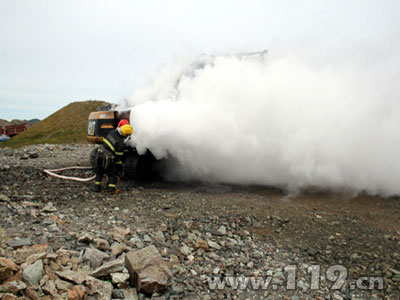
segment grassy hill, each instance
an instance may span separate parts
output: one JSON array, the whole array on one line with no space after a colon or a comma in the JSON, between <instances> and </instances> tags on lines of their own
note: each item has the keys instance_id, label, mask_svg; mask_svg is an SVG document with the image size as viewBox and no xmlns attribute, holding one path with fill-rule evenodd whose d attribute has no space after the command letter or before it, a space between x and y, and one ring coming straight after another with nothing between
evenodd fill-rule
<instances>
[{"instance_id":1,"label":"grassy hill","mask_svg":"<svg viewBox=\"0 0 400 300\"><path fill-rule=\"evenodd\" d=\"M110 104L102 101L87 101L83 102L74 102L68 105L41 121L37 123L24 132L16 136L9 140L0 143L0 147L8 147L17 148L27 145L48 143L53 144L76 143L86 143L87 125L88 116L91 111L96 111L99 106Z\"/></svg>"}]
</instances>

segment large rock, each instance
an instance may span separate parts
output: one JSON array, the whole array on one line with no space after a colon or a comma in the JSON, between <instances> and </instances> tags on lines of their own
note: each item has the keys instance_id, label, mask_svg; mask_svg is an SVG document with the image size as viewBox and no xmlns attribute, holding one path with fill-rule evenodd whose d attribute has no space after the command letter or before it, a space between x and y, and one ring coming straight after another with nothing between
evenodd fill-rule
<instances>
[{"instance_id":1,"label":"large rock","mask_svg":"<svg viewBox=\"0 0 400 300\"><path fill-rule=\"evenodd\" d=\"M111 273L111 279L113 284L122 284L128 281L130 277L130 274L126 273Z\"/></svg>"},{"instance_id":2,"label":"large rock","mask_svg":"<svg viewBox=\"0 0 400 300\"><path fill-rule=\"evenodd\" d=\"M68 290L67 294L68 296L68 300L80 300L85 299L85 291L84 287L79 285L80 286L74 286L72 289Z\"/></svg>"},{"instance_id":3,"label":"large rock","mask_svg":"<svg viewBox=\"0 0 400 300\"><path fill-rule=\"evenodd\" d=\"M100 238L95 238L93 241L94 247L100 249L100 250L109 251L110 249L110 247L108 241L104 239Z\"/></svg>"},{"instance_id":4,"label":"large rock","mask_svg":"<svg viewBox=\"0 0 400 300\"><path fill-rule=\"evenodd\" d=\"M98 268L104 260L108 260L110 257L108 254L95 248L87 248L83 257L83 259L89 261L90 263L91 268L94 269Z\"/></svg>"},{"instance_id":5,"label":"large rock","mask_svg":"<svg viewBox=\"0 0 400 300\"><path fill-rule=\"evenodd\" d=\"M16 294L21 290L22 290L26 289L26 285L24 282L20 281L12 281L10 282L5 283L1 285L0 286L0 292L11 293Z\"/></svg>"},{"instance_id":6,"label":"large rock","mask_svg":"<svg viewBox=\"0 0 400 300\"><path fill-rule=\"evenodd\" d=\"M13 275L13 272L17 272L18 270L18 269L14 262L5 258L1 257L0 260L0 283L5 280L9 278Z\"/></svg>"},{"instance_id":7,"label":"large rock","mask_svg":"<svg viewBox=\"0 0 400 300\"><path fill-rule=\"evenodd\" d=\"M120 227L114 227L111 232L113 239L117 241L122 242L130 232L130 230L129 228L125 229Z\"/></svg>"},{"instance_id":8,"label":"large rock","mask_svg":"<svg viewBox=\"0 0 400 300\"><path fill-rule=\"evenodd\" d=\"M9 197L3 194L0 194L0 202L8 202L9 201Z\"/></svg>"},{"instance_id":9,"label":"large rock","mask_svg":"<svg viewBox=\"0 0 400 300\"><path fill-rule=\"evenodd\" d=\"M127 300L138 300L137 292L136 289L133 288L131 289L122 290L122 291L124 295L124 299Z\"/></svg>"},{"instance_id":10,"label":"large rock","mask_svg":"<svg viewBox=\"0 0 400 300\"><path fill-rule=\"evenodd\" d=\"M73 282L77 284L81 284L85 279L86 276L83 274L75 271L69 270L64 271L56 272L56 273L60 278Z\"/></svg>"},{"instance_id":11,"label":"large rock","mask_svg":"<svg viewBox=\"0 0 400 300\"><path fill-rule=\"evenodd\" d=\"M116 243L111 246L111 256L115 256L116 257L123 253L124 252L128 250L128 247L124 244Z\"/></svg>"},{"instance_id":12,"label":"large rock","mask_svg":"<svg viewBox=\"0 0 400 300\"><path fill-rule=\"evenodd\" d=\"M94 238L91 234L87 233L84 233L82 236L78 237L77 242L79 243L88 244L92 242Z\"/></svg>"},{"instance_id":13,"label":"large rock","mask_svg":"<svg viewBox=\"0 0 400 300\"><path fill-rule=\"evenodd\" d=\"M89 289L89 294L94 297L98 300L109 300L111 299L112 291L112 287L111 283L99 280L93 277L89 276L86 279L86 285Z\"/></svg>"},{"instance_id":14,"label":"large rock","mask_svg":"<svg viewBox=\"0 0 400 300\"><path fill-rule=\"evenodd\" d=\"M31 246L32 244L32 240L29 238L17 238L9 242L8 243L9 246L15 249L21 248L25 246Z\"/></svg>"},{"instance_id":15,"label":"large rock","mask_svg":"<svg viewBox=\"0 0 400 300\"><path fill-rule=\"evenodd\" d=\"M18 300L21 299L16 296L12 294L6 293L8 294L4 294L1 299L4 300Z\"/></svg>"},{"instance_id":16,"label":"large rock","mask_svg":"<svg viewBox=\"0 0 400 300\"><path fill-rule=\"evenodd\" d=\"M43 244L41 245L34 245L31 247L25 247L21 248L16 251L14 256L16 265L17 264L21 264L26 262L27 258L33 255L38 253L42 253L46 252L47 246L48 245Z\"/></svg>"},{"instance_id":17,"label":"large rock","mask_svg":"<svg viewBox=\"0 0 400 300\"><path fill-rule=\"evenodd\" d=\"M221 246L217 243L210 240L206 241L208 242L208 246L215 249L220 250L221 248Z\"/></svg>"},{"instance_id":18,"label":"large rock","mask_svg":"<svg viewBox=\"0 0 400 300\"><path fill-rule=\"evenodd\" d=\"M55 282L56 286L58 290L64 292L71 288L72 288L73 284L69 282L58 279L56 279Z\"/></svg>"},{"instance_id":19,"label":"large rock","mask_svg":"<svg viewBox=\"0 0 400 300\"><path fill-rule=\"evenodd\" d=\"M25 295L29 298L28 299L36 300L40 300L41 298L38 293L38 292L33 289L32 287L28 286L25 291Z\"/></svg>"},{"instance_id":20,"label":"large rock","mask_svg":"<svg viewBox=\"0 0 400 300\"><path fill-rule=\"evenodd\" d=\"M105 263L97 269L93 271L90 275L97 278L109 275L111 273L121 272L124 268L125 264L123 256L122 258Z\"/></svg>"},{"instance_id":21,"label":"large rock","mask_svg":"<svg viewBox=\"0 0 400 300\"><path fill-rule=\"evenodd\" d=\"M58 293L55 282L51 280L48 280L42 288L43 292L44 292L49 295L50 295L54 298L61 298L58 294Z\"/></svg>"},{"instance_id":22,"label":"large rock","mask_svg":"<svg viewBox=\"0 0 400 300\"><path fill-rule=\"evenodd\" d=\"M40 280L42 278L43 272L43 264L42 260L39 260L35 262L35 263L28 266L24 269L23 274L23 279L31 285L37 284Z\"/></svg>"},{"instance_id":23,"label":"large rock","mask_svg":"<svg viewBox=\"0 0 400 300\"><path fill-rule=\"evenodd\" d=\"M132 251L127 254L125 258L126 266L131 275L131 279L132 283L140 292L151 293L157 292L166 289L168 282L172 275L171 271L164 261L154 245L152 245L137 251Z\"/></svg>"},{"instance_id":24,"label":"large rock","mask_svg":"<svg viewBox=\"0 0 400 300\"><path fill-rule=\"evenodd\" d=\"M31 264L35 262L40 259L45 259L47 255L47 253L43 252L45 253L37 253L29 256L26 261L27 264Z\"/></svg>"},{"instance_id":25,"label":"large rock","mask_svg":"<svg viewBox=\"0 0 400 300\"><path fill-rule=\"evenodd\" d=\"M209 249L209 246L207 242L203 240L199 239L198 239L195 244L194 247L195 250L202 249L206 251L210 250Z\"/></svg>"}]
</instances>

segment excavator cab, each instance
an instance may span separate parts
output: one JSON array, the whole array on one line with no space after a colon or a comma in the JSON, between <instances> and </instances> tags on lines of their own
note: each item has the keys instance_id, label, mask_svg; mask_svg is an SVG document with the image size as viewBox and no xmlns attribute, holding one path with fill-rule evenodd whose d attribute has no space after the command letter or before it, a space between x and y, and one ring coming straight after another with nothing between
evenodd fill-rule
<instances>
[{"instance_id":1,"label":"excavator cab","mask_svg":"<svg viewBox=\"0 0 400 300\"><path fill-rule=\"evenodd\" d=\"M109 132L117 127L120 120L125 119L129 120L130 111L125 111L121 112L110 110L100 110L102 109L106 109L110 107L104 107L106 108L101 107L99 111L89 113L88 124L87 139L89 143L101 143L103 139Z\"/></svg>"}]
</instances>

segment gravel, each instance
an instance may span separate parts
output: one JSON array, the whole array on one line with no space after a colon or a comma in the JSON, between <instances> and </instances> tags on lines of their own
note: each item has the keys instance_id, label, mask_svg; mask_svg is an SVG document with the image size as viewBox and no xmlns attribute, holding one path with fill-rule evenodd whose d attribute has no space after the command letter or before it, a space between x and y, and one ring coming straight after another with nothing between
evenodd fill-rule
<instances>
[{"instance_id":1,"label":"gravel","mask_svg":"<svg viewBox=\"0 0 400 300\"><path fill-rule=\"evenodd\" d=\"M153 244L170 268L173 276L167 290L151 294L138 292L138 299L384 299L399 299L400 243L400 202L398 198L384 198L365 195L350 199L345 195L323 192L319 194L304 194L291 198L282 191L274 188L164 182L141 183L125 180L120 183L121 193L116 196L103 193L94 193L92 184L56 179L44 173L42 169L52 169L69 166L88 166L89 154L94 145L44 145L30 146L15 150L0 148L0 256L11 259L19 265L27 286L24 293L38 293L41 297L57 290L62 296L68 292L78 294L81 288L95 297L100 293L122 299L133 286L127 279L127 270L116 261L130 251L137 251ZM267 290L226 286L220 289L212 289L210 282L230 276L257 279L270 277L272 283ZM33 279L25 274L42 262L42 268L55 272L78 271L88 275L97 269L96 279L61 282L66 278L50 279L36 271ZM383 277L384 289L363 289L354 287L361 276ZM340 290L331 289L337 278L326 273L338 264L346 268L348 277ZM38 245L45 245L47 257L25 266ZM80 177L91 177L91 171L76 170L65 173ZM290 267L295 268L295 285L288 290ZM317 274L319 283L317 288L311 286L311 274ZM319 273L311 273L309 267L319 265Z\"/></svg>"}]
</instances>

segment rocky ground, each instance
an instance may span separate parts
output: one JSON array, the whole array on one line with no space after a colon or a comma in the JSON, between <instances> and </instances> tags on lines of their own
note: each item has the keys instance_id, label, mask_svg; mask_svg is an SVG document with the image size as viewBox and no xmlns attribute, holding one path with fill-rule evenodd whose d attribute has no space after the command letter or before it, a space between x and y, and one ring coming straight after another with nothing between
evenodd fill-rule
<instances>
[{"instance_id":1,"label":"rocky ground","mask_svg":"<svg viewBox=\"0 0 400 300\"><path fill-rule=\"evenodd\" d=\"M94 194L92 184L58 179L43 173L44 169L87 164L92 145L39 145L16 150L0 149L0 299L110 299L335 299L400 299L400 199L364 195L352 196L325 192L288 195L275 188L173 183L161 181L146 184L127 181L120 182L121 193L115 196L104 193ZM92 176L89 170L76 170L65 173L81 177ZM252 284L263 283L258 288Z\"/></svg>"}]
</instances>

